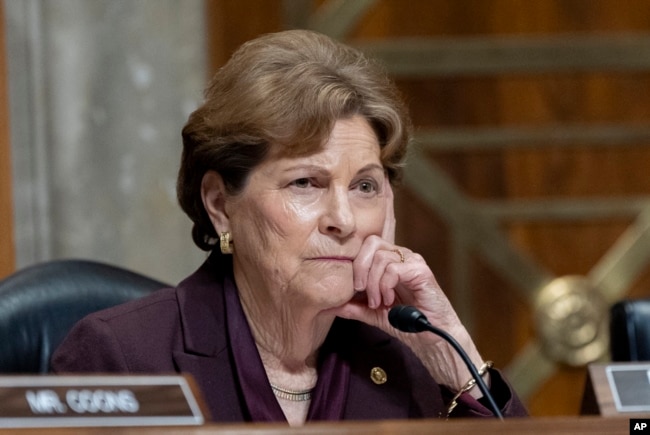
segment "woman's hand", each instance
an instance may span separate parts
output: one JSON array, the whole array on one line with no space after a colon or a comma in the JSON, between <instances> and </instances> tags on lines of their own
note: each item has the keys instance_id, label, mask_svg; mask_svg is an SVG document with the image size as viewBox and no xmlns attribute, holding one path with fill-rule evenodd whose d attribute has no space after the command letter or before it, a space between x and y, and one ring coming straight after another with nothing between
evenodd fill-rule
<instances>
[{"instance_id":1,"label":"woman's hand","mask_svg":"<svg viewBox=\"0 0 650 435\"><path fill-rule=\"evenodd\" d=\"M353 264L354 288L359 294L340 313L340 317L353 318L378 327L394 335L395 331L388 323L387 314L391 307L401 304L417 306L434 324L442 328L458 326L459 321L448 300L439 286L432 272L422 257L408 249L394 244L395 234L395 221L393 192L387 177L384 186L386 208L382 236L371 235L365 239Z\"/></svg>"},{"instance_id":2,"label":"woman's hand","mask_svg":"<svg viewBox=\"0 0 650 435\"><path fill-rule=\"evenodd\" d=\"M460 388L471 376L463 362L453 349L442 339L430 333L412 334L399 332L388 323L388 311L395 305L411 305L416 307L436 326L450 333L465 349L477 367L483 363L475 346L422 256L408 249L394 244L395 232L395 219L393 205L393 192L387 180L383 188L386 193L386 214L382 236L367 236L353 264L354 288L358 293L356 297L337 311L339 317L358 320L377 327L405 342L419 357L437 381L454 389Z\"/></svg>"}]
</instances>

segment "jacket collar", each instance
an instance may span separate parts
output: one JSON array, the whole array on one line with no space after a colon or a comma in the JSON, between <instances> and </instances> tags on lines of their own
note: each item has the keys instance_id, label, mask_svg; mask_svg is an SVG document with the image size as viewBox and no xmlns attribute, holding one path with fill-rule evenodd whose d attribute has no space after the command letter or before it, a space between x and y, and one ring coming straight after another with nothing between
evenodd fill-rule
<instances>
[{"instance_id":1,"label":"jacket collar","mask_svg":"<svg viewBox=\"0 0 650 435\"><path fill-rule=\"evenodd\" d=\"M224 299L225 286L234 286L231 261L229 257L223 257L213 253L202 265L198 270L180 283L177 288L177 296L180 313L185 353L204 356L215 356L227 349L227 340L226 317Z\"/></svg>"}]
</instances>

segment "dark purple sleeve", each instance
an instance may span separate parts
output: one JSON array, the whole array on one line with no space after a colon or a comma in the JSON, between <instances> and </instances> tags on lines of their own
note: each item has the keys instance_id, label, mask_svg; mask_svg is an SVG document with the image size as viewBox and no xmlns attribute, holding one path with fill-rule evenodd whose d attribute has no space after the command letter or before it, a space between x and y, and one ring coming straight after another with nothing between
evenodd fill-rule
<instances>
[{"instance_id":1,"label":"dark purple sleeve","mask_svg":"<svg viewBox=\"0 0 650 435\"><path fill-rule=\"evenodd\" d=\"M505 418L512 417L527 417L528 413L524 405L499 370L491 369L490 371L491 379L490 392ZM489 417L494 418L494 415L484 399L476 399L467 392L459 397L458 401L458 405L451 414L449 418L468 417ZM443 396L446 403L450 403L454 394L443 387Z\"/></svg>"}]
</instances>

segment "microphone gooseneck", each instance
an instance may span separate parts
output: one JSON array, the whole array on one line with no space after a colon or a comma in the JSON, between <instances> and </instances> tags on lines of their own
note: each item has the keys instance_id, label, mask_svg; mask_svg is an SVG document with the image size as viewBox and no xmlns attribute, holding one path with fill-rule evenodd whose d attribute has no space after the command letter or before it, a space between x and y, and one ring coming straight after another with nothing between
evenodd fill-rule
<instances>
[{"instance_id":1,"label":"microphone gooseneck","mask_svg":"<svg viewBox=\"0 0 650 435\"><path fill-rule=\"evenodd\" d=\"M399 305L394 307L390 310L388 315L389 323L397 329L403 332L415 333L425 331L431 332L439 336L448 342L457 352L461 357L469 370L476 383L488 402L492 411L496 417L502 420L503 418L502 414L489 391L486 384L467 354L454 338L446 332L432 325L423 313L413 306Z\"/></svg>"}]
</instances>

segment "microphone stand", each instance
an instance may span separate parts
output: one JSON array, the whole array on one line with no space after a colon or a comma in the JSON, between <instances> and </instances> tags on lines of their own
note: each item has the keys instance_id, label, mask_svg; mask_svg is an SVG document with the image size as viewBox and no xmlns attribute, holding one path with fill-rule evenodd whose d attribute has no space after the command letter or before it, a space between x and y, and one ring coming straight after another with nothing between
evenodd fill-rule
<instances>
[{"instance_id":1,"label":"microphone stand","mask_svg":"<svg viewBox=\"0 0 650 435\"><path fill-rule=\"evenodd\" d=\"M389 321L391 325L404 332L420 332L425 330L433 333L441 337L453 347L463 360L479 388L488 402L489 406L496 417L503 421L503 416L483 379L465 351L455 339L448 333L432 325L428 320L425 315L414 307L406 306L394 306L389 313ZM410 322L410 325L405 325L405 322Z\"/></svg>"}]
</instances>

